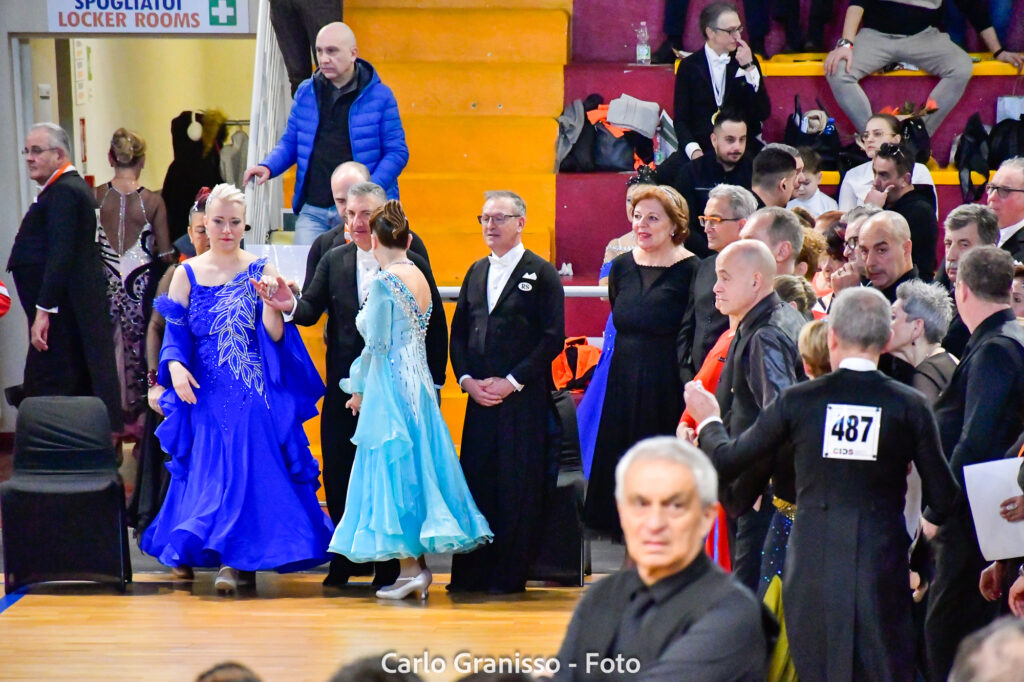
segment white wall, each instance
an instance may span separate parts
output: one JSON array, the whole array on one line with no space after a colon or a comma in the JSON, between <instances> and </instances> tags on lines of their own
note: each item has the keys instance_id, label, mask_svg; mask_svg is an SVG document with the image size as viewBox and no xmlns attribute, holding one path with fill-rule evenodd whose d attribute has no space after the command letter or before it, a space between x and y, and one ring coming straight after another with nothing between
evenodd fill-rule
<instances>
[{"instance_id":1,"label":"white wall","mask_svg":"<svg viewBox=\"0 0 1024 682\"><path fill-rule=\"evenodd\" d=\"M141 38L117 38L138 44L134 51L115 46L101 49L95 56L107 65L105 73L135 75L134 81L117 83L126 95L107 99L102 107L95 95L87 121L90 159L103 159L110 135L117 126L129 124L123 119L138 120L153 149L145 182L154 187L160 183L170 159L169 121L182 109L221 105L229 115L248 119L254 47L253 41L258 17L259 0L249 0L251 34L246 39L235 36L214 36L201 40L164 37L152 34ZM48 33L45 0L0 0L0 258L4 267L23 214L28 209L19 195L25 172L18 151L24 144L24 131L17 128L12 37L31 37L32 57L53 60L52 37L83 37ZM14 299L11 312L0 320L0 388L21 383L29 330L8 273L0 272ZM14 410L0 405L0 432L14 431ZM32 78L51 79L53 65L39 65ZM192 62L192 58L199 60L200 68L186 72L175 60ZM52 116L57 117L56 83L52 78ZM104 179L104 167L91 160L90 169ZM129 119L141 110L145 114L137 119ZM100 140L93 143L93 128ZM96 125L89 124L89 117L95 117ZM108 87L97 80L95 86ZM99 73L94 63L94 78Z\"/></svg>"}]
</instances>

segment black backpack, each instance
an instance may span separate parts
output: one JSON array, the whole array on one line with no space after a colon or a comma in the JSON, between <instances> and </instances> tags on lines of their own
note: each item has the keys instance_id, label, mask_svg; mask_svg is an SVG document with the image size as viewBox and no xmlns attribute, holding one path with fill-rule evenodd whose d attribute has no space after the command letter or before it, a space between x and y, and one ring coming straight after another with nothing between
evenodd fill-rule
<instances>
[{"instance_id":1,"label":"black backpack","mask_svg":"<svg viewBox=\"0 0 1024 682\"><path fill-rule=\"evenodd\" d=\"M824 112L831 122L827 125L823 131L816 133L807 133L800 130L800 122L803 116L799 95L794 95L794 112L787 119L784 135L784 143L794 147L811 147L821 158L820 169L825 170L837 170L839 166L839 157L841 145L838 133L834 122L820 100L816 100L819 108Z\"/></svg>"},{"instance_id":2,"label":"black backpack","mask_svg":"<svg viewBox=\"0 0 1024 682\"><path fill-rule=\"evenodd\" d=\"M997 168L1006 159L1024 155L1024 116L1018 119L1006 119L996 124L989 135L989 149L988 162L990 168Z\"/></svg>"},{"instance_id":3,"label":"black backpack","mask_svg":"<svg viewBox=\"0 0 1024 682\"><path fill-rule=\"evenodd\" d=\"M974 202L980 199L984 191L984 183L979 186L975 187L971 178L972 171L978 173L987 179L989 174L989 135L981 121L980 113L974 113L969 119L962 134L953 159L955 166L959 169L958 173L962 196L964 202Z\"/></svg>"},{"instance_id":4,"label":"black backpack","mask_svg":"<svg viewBox=\"0 0 1024 682\"><path fill-rule=\"evenodd\" d=\"M928 161L931 155L931 145L930 136L925 126L923 119L919 117L913 117L903 120L900 129L901 141L911 147L915 155L915 161L924 164Z\"/></svg>"}]
</instances>

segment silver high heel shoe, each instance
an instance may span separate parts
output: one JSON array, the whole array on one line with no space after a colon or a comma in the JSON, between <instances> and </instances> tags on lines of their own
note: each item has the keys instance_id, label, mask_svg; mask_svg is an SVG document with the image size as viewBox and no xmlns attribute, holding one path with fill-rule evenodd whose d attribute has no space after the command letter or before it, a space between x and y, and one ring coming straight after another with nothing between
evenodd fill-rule
<instances>
[{"instance_id":1,"label":"silver high heel shoe","mask_svg":"<svg viewBox=\"0 0 1024 682\"><path fill-rule=\"evenodd\" d=\"M382 599L391 599L400 600L405 598L414 592L418 592L420 600L423 601L427 600L429 587L432 582L432 573L428 570L424 569L416 576L412 578L399 578L394 585L379 589L376 593L376 597Z\"/></svg>"},{"instance_id":2,"label":"silver high heel shoe","mask_svg":"<svg viewBox=\"0 0 1024 682\"><path fill-rule=\"evenodd\" d=\"M216 591L220 593L233 593L237 591L238 585L238 571L225 565L221 567L215 579L214 584Z\"/></svg>"}]
</instances>

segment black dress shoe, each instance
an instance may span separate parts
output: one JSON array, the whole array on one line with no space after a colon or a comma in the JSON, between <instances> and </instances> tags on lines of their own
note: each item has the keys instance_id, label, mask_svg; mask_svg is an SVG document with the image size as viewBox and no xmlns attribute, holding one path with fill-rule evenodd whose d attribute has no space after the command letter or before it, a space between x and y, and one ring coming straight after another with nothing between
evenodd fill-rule
<instances>
[{"instance_id":1,"label":"black dress shoe","mask_svg":"<svg viewBox=\"0 0 1024 682\"><path fill-rule=\"evenodd\" d=\"M333 587L340 588L346 586L350 578L347 574L341 573L329 572L322 584L326 587Z\"/></svg>"},{"instance_id":2,"label":"black dress shoe","mask_svg":"<svg viewBox=\"0 0 1024 682\"><path fill-rule=\"evenodd\" d=\"M374 577L372 581L372 586L376 589L393 585L396 583L400 575L400 565L397 559L383 562L375 562L374 567Z\"/></svg>"}]
</instances>

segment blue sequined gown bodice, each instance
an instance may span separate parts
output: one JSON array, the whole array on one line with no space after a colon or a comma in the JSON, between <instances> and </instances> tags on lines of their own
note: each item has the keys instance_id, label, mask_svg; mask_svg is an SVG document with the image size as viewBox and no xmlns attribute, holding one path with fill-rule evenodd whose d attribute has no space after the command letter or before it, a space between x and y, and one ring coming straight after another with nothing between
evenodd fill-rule
<instances>
[{"instance_id":1,"label":"blue sequined gown bodice","mask_svg":"<svg viewBox=\"0 0 1024 682\"><path fill-rule=\"evenodd\" d=\"M345 511L332 540L330 550L360 562L421 556L426 553L466 552L492 539L491 531L468 490L448 429L441 415L426 357L425 338L431 310L421 312L414 297L400 278L388 271L382 271L371 285L365 304L355 322L366 343L363 353L352 365L349 378L340 381L343 392L364 395L353 441L358 447L347 493Z\"/></svg>"},{"instance_id":2,"label":"blue sequined gown bodice","mask_svg":"<svg viewBox=\"0 0 1024 682\"><path fill-rule=\"evenodd\" d=\"M301 424L316 414L316 401L323 393L323 385L293 324L286 324L281 340L273 341L262 324L262 304L249 280L260 278L266 260L260 259L222 286L200 286L188 264L183 265L191 284L188 308L164 297L155 304L167 321L158 378L162 386L171 386L168 363L180 361L196 379L194 406L181 401L173 389L165 391L159 402L167 418L156 431L162 448L172 456L167 466L172 476L163 508L143 535L141 547L168 565L213 566L224 564L240 570L275 569L281 571L298 570L324 562L332 528L317 501L319 466L311 454Z\"/></svg>"}]
</instances>

